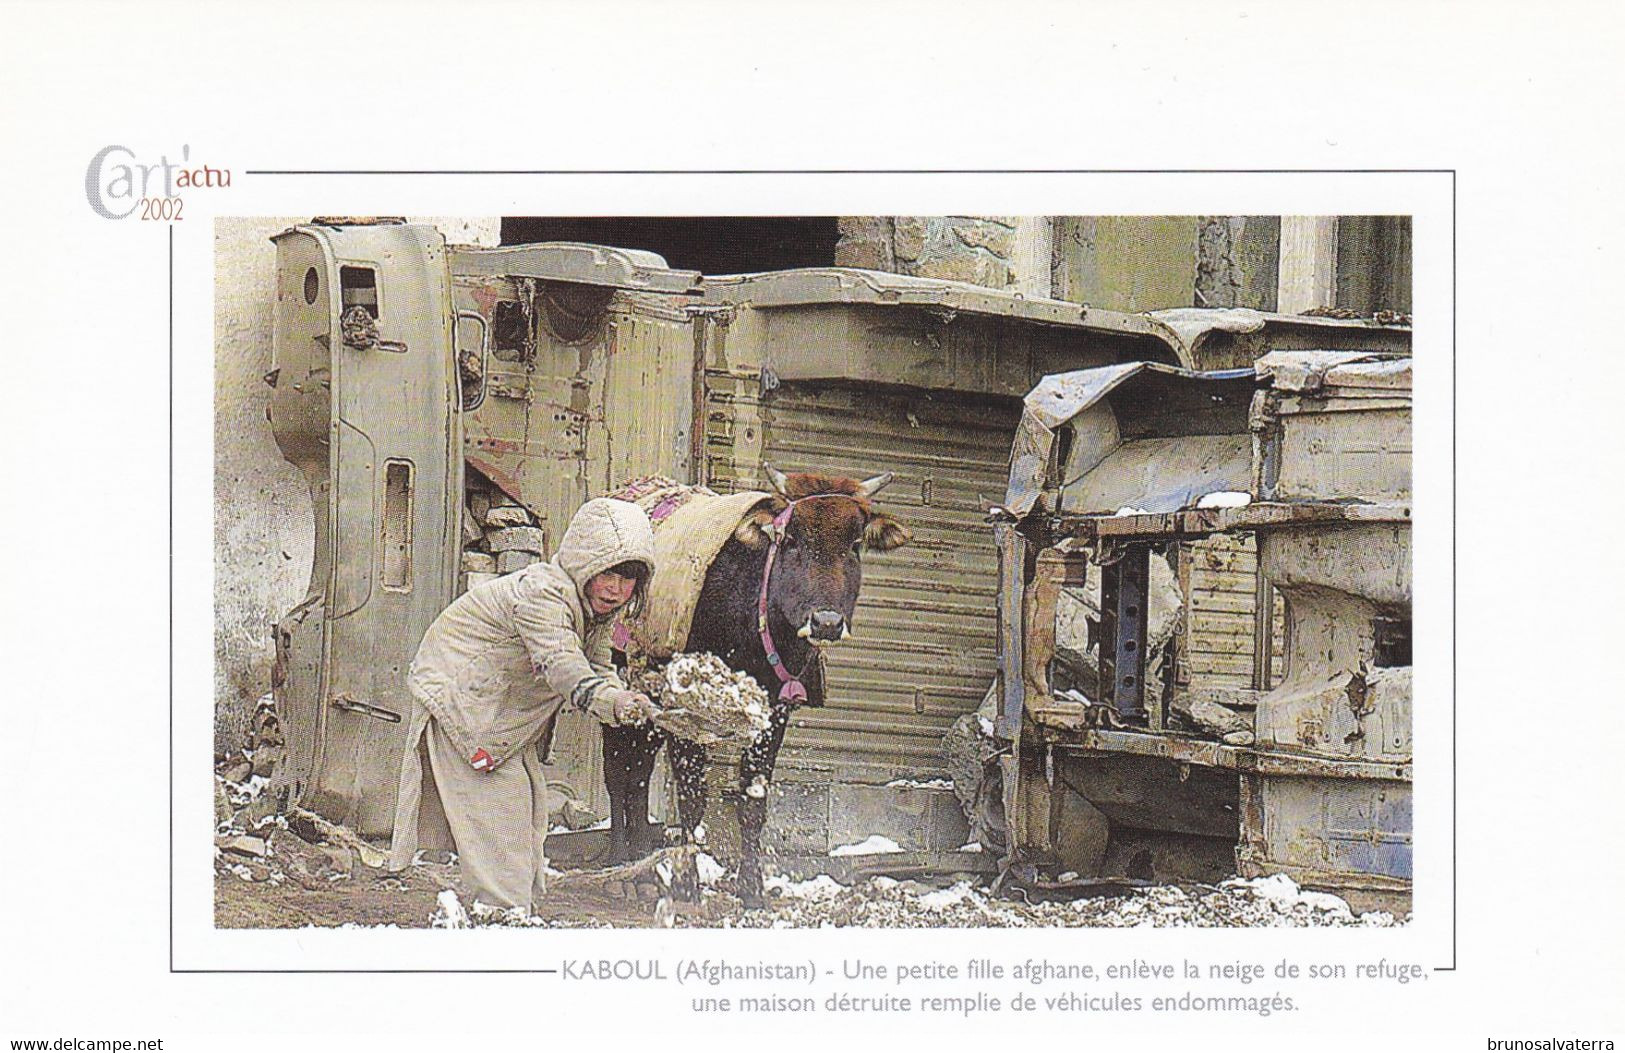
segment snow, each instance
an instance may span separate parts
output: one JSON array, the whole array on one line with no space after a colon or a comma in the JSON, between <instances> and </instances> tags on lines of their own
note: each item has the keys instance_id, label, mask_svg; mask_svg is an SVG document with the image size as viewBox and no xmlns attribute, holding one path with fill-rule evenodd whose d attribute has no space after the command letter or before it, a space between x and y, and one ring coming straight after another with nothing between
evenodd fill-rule
<instances>
[{"instance_id":1,"label":"snow","mask_svg":"<svg viewBox=\"0 0 1625 1053\"><path fill-rule=\"evenodd\" d=\"M269 777L255 775L240 783L234 783L228 780L221 780L226 789L229 802L233 809L242 808L256 800L270 783Z\"/></svg>"},{"instance_id":2,"label":"snow","mask_svg":"<svg viewBox=\"0 0 1625 1053\"><path fill-rule=\"evenodd\" d=\"M1219 885L1158 885L1115 896L1088 897L1070 901L1038 902L993 898L985 888L965 880L945 889L933 889L918 882L878 877L848 889L823 876L802 883L772 877L765 883L777 902L769 909L725 917L719 923L726 928L1051 928L1068 927L1129 928L1390 927L1407 923L1380 912L1353 917L1335 896L1303 891L1284 876L1245 882L1237 878ZM681 927L704 927L718 922L680 916L674 923Z\"/></svg>"},{"instance_id":3,"label":"snow","mask_svg":"<svg viewBox=\"0 0 1625 1053\"><path fill-rule=\"evenodd\" d=\"M436 911L430 923L430 928L449 929L462 929L472 927L472 922L454 890L446 889L438 894Z\"/></svg>"},{"instance_id":4,"label":"snow","mask_svg":"<svg viewBox=\"0 0 1625 1053\"><path fill-rule=\"evenodd\" d=\"M939 890L918 896L919 906L926 910L935 912L970 901L976 894L970 882L962 881L946 889Z\"/></svg>"},{"instance_id":5,"label":"snow","mask_svg":"<svg viewBox=\"0 0 1625 1053\"><path fill-rule=\"evenodd\" d=\"M872 835L860 842L839 846L830 851L830 856L856 856L904 852L903 848L894 841L881 835Z\"/></svg>"},{"instance_id":6,"label":"snow","mask_svg":"<svg viewBox=\"0 0 1625 1053\"><path fill-rule=\"evenodd\" d=\"M1225 883L1225 887L1236 887L1247 888L1260 898L1275 904L1282 910L1289 910L1294 906L1301 904L1313 910L1335 913L1352 917L1352 913L1346 902L1339 897L1328 893L1301 890L1291 878L1284 874L1277 874L1253 879L1235 879Z\"/></svg>"},{"instance_id":7,"label":"snow","mask_svg":"<svg viewBox=\"0 0 1625 1053\"><path fill-rule=\"evenodd\" d=\"M1198 502L1196 508L1232 508L1245 507L1251 503L1251 496L1248 492L1230 491L1217 491L1204 495Z\"/></svg>"},{"instance_id":8,"label":"snow","mask_svg":"<svg viewBox=\"0 0 1625 1053\"><path fill-rule=\"evenodd\" d=\"M799 882L780 876L764 878L764 887L786 898L816 900L828 898L847 891L846 887L827 875L821 874L811 879Z\"/></svg>"},{"instance_id":9,"label":"snow","mask_svg":"<svg viewBox=\"0 0 1625 1053\"><path fill-rule=\"evenodd\" d=\"M725 875L725 868L713 857L707 853L701 852L696 855L696 867L701 884L707 886L713 885Z\"/></svg>"},{"instance_id":10,"label":"snow","mask_svg":"<svg viewBox=\"0 0 1625 1053\"><path fill-rule=\"evenodd\" d=\"M1154 514L1147 510L1131 506L1125 506L1118 509L1113 515L1113 517L1120 517L1140 515L1147 515Z\"/></svg>"},{"instance_id":11,"label":"snow","mask_svg":"<svg viewBox=\"0 0 1625 1053\"><path fill-rule=\"evenodd\" d=\"M953 788L952 780L944 778L938 778L923 780L901 778L890 781L884 785L889 788L949 789Z\"/></svg>"},{"instance_id":12,"label":"snow","mask_svg":"<svg viewBox=\"0 0 1625 1053\"><path fill-rule=\"evenodd\" d=\"M972 852L979 853L985 850L983 846L979 841L971 841L959 847L954 851L963 852Z\"/></svg>"}]
</instances>

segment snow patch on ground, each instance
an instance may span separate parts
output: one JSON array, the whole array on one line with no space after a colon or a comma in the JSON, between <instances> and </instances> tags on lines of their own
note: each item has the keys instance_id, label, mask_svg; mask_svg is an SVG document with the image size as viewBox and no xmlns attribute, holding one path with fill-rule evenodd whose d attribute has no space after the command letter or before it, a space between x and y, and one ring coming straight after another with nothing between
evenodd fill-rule
<instances>
[{"instance_id":1,"label":"snow patch on ground","mask_svg":"<svg viewBox=\"0 0 1625 1053\"><path fill-rule=\"evenodd\" d=\"M436 910L430 922L430 927L440 929L464 929L472 927L472 922L467 912L461 903L455 891L446 888L438 894Z\"/></svg>"},{"instance_id":2,"label":"snow patch on ground","mask_svg":"<svg viewBox=\"0 0 1625 1053\"><path fill-rule=\"evenodd\" d=\"M780 876L769 877L763 880L765 888L787 898L810 900L826 899L848 891L846 887L827 875L822 874L805 881L796 881Z\"/></svg>"},{"instance_id":3,"label":"snow patch on ground","mask_svg":"<svg viewBox=\"0 0 1625 1053\"><path fill-rule=\"evenodd\" d=\"M726 872L724 867L708 853L701 852L696 855L696 866L700 882L704 885L709 886L713 885L723 877Z\"/></svg>"},{"instance_id":4,"label":"snow patch on ground","mask_svg":"<svg viewBox=\"0 0 1625 1053\"><path fill-rule=\"evenodd\" d=\"M1235 878L1220 885L1155 885L1121 895L1041 902L994 898L982 887L967 881L936 890L915 882L878 876L849 889L824 876L802 883L772 877L765 884L778 895L771 909L749 912L722 920L726 928L1057 928L1061 927L1138 928L1391 927L1408 923L1381 912L1354 917L1338 897L1303 891L1283 877L1245 881ZM696 919L677 918L679 927L706 926Z\"/></svg>"},{"instance_id":5,"label":"snow patch on ground","mask_svg":"<svg viewBox=\"0 0 1625 1053\"><path fill-rule=\"evenodd\" d=\"M889 788L949 789L953 788L952 781L946 778L936 778L927 780L905 779L899 778L884 784Z\"/></svg>"},{"instance_id":6,"label":"snow patch on ground","mask_svg":"<svg viewBox=\"0 0 1625 1053\"><path fill-rule=\"evenodd\" d=\"M894 841L881 835L872 835L860 842L839 846L830 851L830 856L856 856L904 852L903 848Z\"/></svg>"},{"instance_id":7,"label":"snow patch on ground","mask_svg":"<svg viewBox=\"0 0 1625 1053\"><path fill-rule=\"evenodd\" d=\"M1251 496L1248 492L1230 491L1216 491L1205 495L1199 499L1196 507L1201 509L1214 508L1232 508L1245 507L1251 503Z\"/></svg>"},{"instance_id":8,"label":"snow patch on ground","mask_svg":"<svg viewBox=\"0 0 1625 1053\"><path fill-rule=\"evenodd\" d=\"M930 911L939 911L974 899L977 895L970 882L964 881L955 884L949 888L919 895L918 902L923 909Z\"/></svg>"}]
</instances>

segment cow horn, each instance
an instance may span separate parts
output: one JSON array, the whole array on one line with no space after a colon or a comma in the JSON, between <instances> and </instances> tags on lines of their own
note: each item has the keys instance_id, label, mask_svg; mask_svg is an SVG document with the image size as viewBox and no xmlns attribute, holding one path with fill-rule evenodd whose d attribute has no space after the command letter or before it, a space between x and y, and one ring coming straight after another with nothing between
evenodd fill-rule
<instances>
[{"instance_id":1,"label":"cow horn","mask_svg":"<svg viewBox=\"0 0 1625 1053\"><path fill-rule=\"evenodd\" d=\"M776 492L783 496L788 497L789 481L785 474L775 469L769 464L764 464L764 468Z\"/></svg>"},{"instance_id":2,"label":"cow horn","mask_svg":"<svg viewBox=\"0 0 1625 1053\"><path fill-rule=\"evenodd\" d=\"M888 472L873 477L860 483L858 489L858 496L871 497L891 482L894 477L893 473Z\"/></svg>"}]
</instances>

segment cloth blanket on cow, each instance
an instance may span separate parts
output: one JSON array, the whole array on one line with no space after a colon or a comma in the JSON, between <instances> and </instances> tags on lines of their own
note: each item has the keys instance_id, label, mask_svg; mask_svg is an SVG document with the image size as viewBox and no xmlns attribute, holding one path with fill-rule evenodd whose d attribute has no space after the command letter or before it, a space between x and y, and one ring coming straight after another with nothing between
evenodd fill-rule
<instances>
[{"instance_id":1,"label":"cloth blanket on cow","mask_svg":"<svg viewBox=\"0 0 1625 1053\"><path fill-rule=\"evenodd\" d=\"M689 635L699 597L709 568L738 526L754 509L772 500L772 495L758 490L722 496L704 487L689 486L661 477L651 477L630 483L608 496L633 502L643 508L654 524L656 568L642 615L617 627L615 645L626 651L634 666L665 660L683 649Z\"/></svg>"}]
</instances>

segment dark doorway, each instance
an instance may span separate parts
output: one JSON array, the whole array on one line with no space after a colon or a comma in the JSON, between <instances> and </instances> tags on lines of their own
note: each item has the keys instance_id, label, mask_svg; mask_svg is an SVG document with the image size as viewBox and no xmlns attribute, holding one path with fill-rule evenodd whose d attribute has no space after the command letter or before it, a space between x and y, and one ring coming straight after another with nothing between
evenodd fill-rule
<instances>
[{"instance_id":1,"label":"dark doorway","mask_svg":"<svg viewBox=\"0 0 1625 1053\"><path fill-rule=\"evenodd\" d=\"M651 251L663 256L669 266L717 275L833 265L839 231L836 217L507 217L502 220L501 237L503 245L551 241L577 241Z\"/></svg>"}]
</instances>

